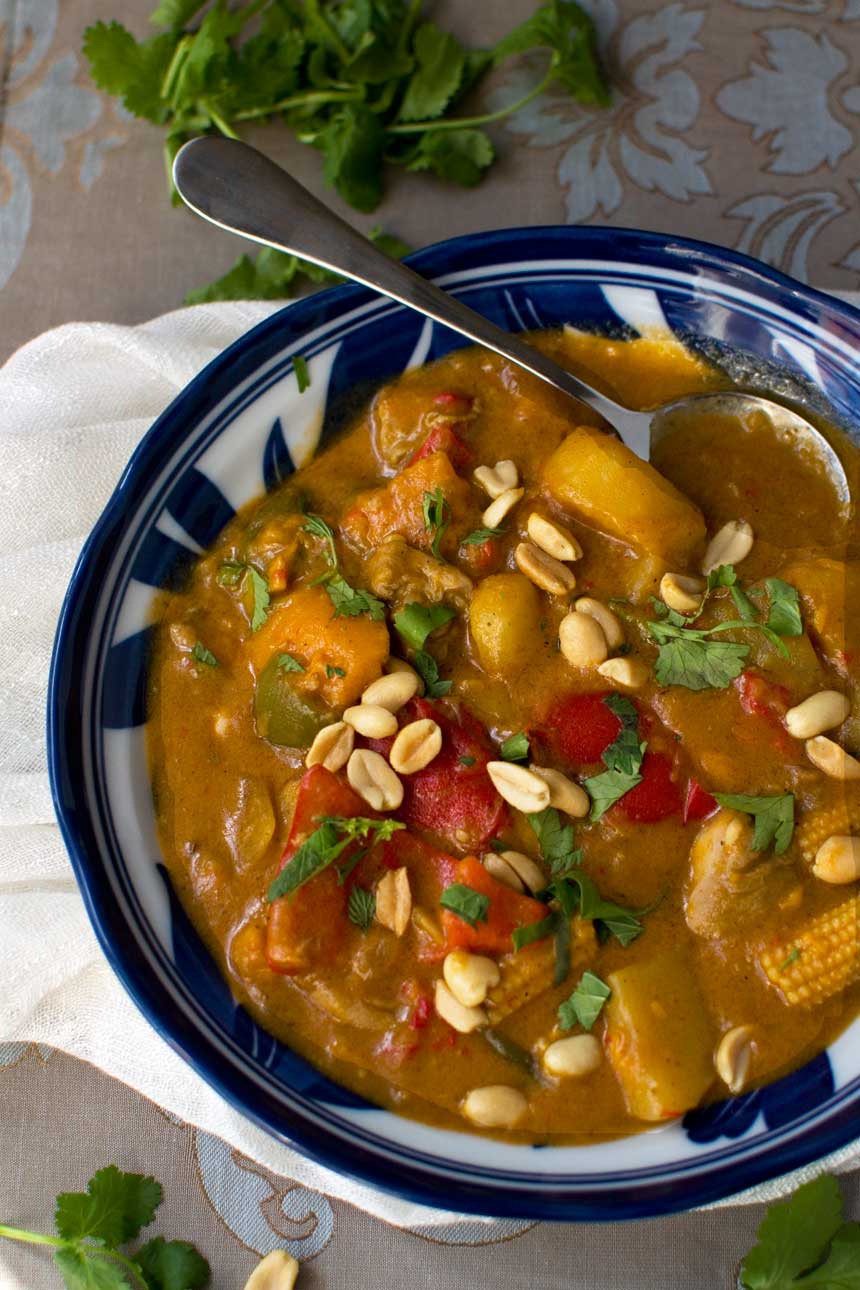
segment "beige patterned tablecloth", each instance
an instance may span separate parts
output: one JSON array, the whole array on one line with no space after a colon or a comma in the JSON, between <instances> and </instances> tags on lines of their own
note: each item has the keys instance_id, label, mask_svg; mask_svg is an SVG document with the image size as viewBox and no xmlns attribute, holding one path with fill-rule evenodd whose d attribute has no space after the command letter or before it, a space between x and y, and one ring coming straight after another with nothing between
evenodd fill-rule
<instances>
[{"instance_id":1,"label":"beige patterned tablecloth","mask_svg":"<svg viewBox=\"0 0 860 1290\"><path fill-rule=\"evenodd\" d=\"M554 98L540 100L495 133L501 159L483 186L468 192L445 187L422 176L398 176L375 217L351 217L363 228L379 222L417 247L440 237L497 225L585 221L668 230L746 250L819 287L850 290L860 285L860 0L582 0L595 19L615 89L612 108L592 114ZM672 1285L677 1290L730 1286L735 1263L752 1242L762 1208L729 1209L651 1222L576 1229L514 1221L402 1232L257 1168L211 1137L173 1120L127 1088L55 1050L0 1044L0 1219L48 1229L55 1193L80 1186L106 1162L158 1175L168 1193L158 1230L194 1240L213 1263L215 1290L240 1288L259 1254L284 1244L304 1261L301 1290L393 1286L621 1290ZM119 17L142 33L151 4L142 0L0 0L0 358L47 327L74 319L135 322L179 306L186 291L224 271L241 250L236 243L168 205L157 131L132 119L91 85L79 52L83 26L97 18ZM433 14L473 44L494 37L531 11L532 0L439 0ZM2 1245L0 1249L0 1290L50 1290L57 1277L40 1250ZM318 155L271 127L253 138L323 195ZM493 103L515 95L530 71L519 68L486 86L484 99ZM860 1175L845 1181L850 1213L860 1213Z\"/></svg>"}]
</instances>

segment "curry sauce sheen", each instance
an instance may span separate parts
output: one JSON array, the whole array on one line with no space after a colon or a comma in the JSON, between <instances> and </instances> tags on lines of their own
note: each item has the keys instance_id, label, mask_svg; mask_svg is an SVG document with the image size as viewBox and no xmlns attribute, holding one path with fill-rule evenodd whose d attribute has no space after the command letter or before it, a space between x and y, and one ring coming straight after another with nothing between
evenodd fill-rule
<instances>
[{"instance_id":1,"label":"curry sauce sheen","mask_svg":"<svg viewBox=\"0 0 860 1290\"><path fill-rule=\"evenodd\" d=\"M163 597L150 684L149 753L161 845L177 894L235 994L264 1027L338 1081L380 1104L430 1123L529 1142L581 1142L632 1133L781 1076L823 1049L860 1008L857 914L860 838L858 685L860 565L852 522L818 465L767 423L699 412L657 443L651 466L638 460L589 412L497 357L467 348L384 386L351 427L274 491L243 509L195 566L183 591ZM567 329L531 337L546 353L634 408L726 386L724 378L667 336L615 341ZM858 453L840 438L838 448L854 487ZM730 555L705 580L715 538Z\"/></svg>"}]
</instances>

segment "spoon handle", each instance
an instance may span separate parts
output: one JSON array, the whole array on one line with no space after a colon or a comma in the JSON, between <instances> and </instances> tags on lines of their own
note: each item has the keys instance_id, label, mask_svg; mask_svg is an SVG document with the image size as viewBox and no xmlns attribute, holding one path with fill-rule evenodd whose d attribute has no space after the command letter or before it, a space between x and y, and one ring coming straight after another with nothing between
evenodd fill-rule
<instances>
[{"instance_id":1,"label":"spoon handle","mask_svg":"<svg viewBox=\"0 0 860 1290\"><path fill-rule=\"evenodd\" d=\"M227 230L300 257L378 291L511 360L553 386L589 405L613 425L633 450L648 459L648 416L626 409L566 371L535 348L503 330L402 263L387 256L262 153L239 141L207 135L184 144L175 158L172 176L183 201L200 216Z\"/></svg>"}]
</instances>

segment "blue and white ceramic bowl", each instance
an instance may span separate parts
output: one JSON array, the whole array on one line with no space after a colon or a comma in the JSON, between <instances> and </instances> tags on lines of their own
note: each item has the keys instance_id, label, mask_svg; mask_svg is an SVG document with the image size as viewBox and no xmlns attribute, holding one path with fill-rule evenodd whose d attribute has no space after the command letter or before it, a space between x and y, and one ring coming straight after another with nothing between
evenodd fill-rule
<instances>
[{"instance_id":1,"label":"blue and white ceramic bowl","mask_svg":"<svg viewBox=\"0 0 860 1290\"><path fill-rule=\"evenodd\" d=\"M860 1022L801 1071L765 1088L632 1138L585 1147L531 1148L426 1127L378 1109L336 1086L266 1033L237 1004L180 907L160 862L145 757L146 678L152 604L156 589L173 585L239 507L303 463L337 423L348 390L380 382L461 345L458 336L362 288L335 288L289 306L249 332L206 368L160 417L140 445L80 557L60 618L50 684L48 743L55 806L91 919L107 957L131 996L153 1025L206 1080L259 1125L327 1165L427 1205L493 1215L582 1220L630 1218L684 1209L726 1196L831 1152L860 1134ZM860 422L860 314L744 257L703 244L634 231L549 227L510 230L452 239L410 257L416 268L508 330L570 324L625 335L659 324L785 389L817 388L839 420ZM292 361L299 352L308 361L312 386L300 396Z\"/></svg>"}]
</instances>

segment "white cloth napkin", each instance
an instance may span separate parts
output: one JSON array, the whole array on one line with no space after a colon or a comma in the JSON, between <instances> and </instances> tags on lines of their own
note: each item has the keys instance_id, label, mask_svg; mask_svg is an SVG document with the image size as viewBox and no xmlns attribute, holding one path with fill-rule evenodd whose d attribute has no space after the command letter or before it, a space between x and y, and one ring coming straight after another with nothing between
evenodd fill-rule
<instances>
[{"instance_id":1,"label":"white cloth napkin","mask_svg":"<svg viewBox=\"0 0 860 1290\"><path fill-rule=\"evenodd\" d=\"M155 418L202 367L243 332L275 310L276 304L234 303L183 309L136 328L97 324L71 324L43 335L16 352L0 373L0 861L0 1040L31 1040L53 1045L89 1062L131 1086L177 1116L215 1134L260 1163L303 1184L351 1202L385 1220L404 1226L450 1222L458 1216L403 1202L328 1171L275 1141L231 1108L172 1051L136 1010L108 967L91 930L54 817L48 785L44 733L47 676L56 619L78 551L105 504L132 451ZM770 1198L826 1167L821 1163L733 1199L747 1201ZM848 1147L825 1164L843 1170L858 1162L858 1148Z\"/></svg>"}]
</instances>

